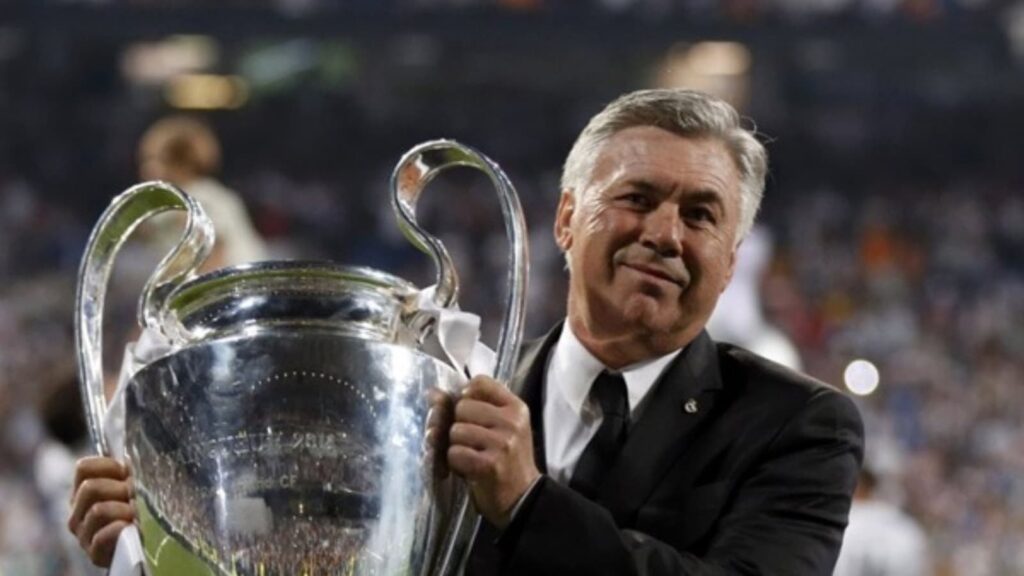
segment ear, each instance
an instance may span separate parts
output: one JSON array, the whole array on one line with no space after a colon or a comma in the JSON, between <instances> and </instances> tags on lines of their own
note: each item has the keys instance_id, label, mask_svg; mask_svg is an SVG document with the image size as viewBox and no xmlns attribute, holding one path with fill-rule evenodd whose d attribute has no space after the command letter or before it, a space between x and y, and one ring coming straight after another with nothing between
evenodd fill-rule
<instances>
[{"instance_id":1,"label":"ear","mask_svg":"<svg viewBox=\"0 0 1024 576\"><path fill-rule=\"evenodd\" d=\"M575 211L575 198L571 190L567 189L562 191L556 213L554 224L554 234L555 242L563 252L567 252L571 248L572 242L572 232L571 223L573 215Z\"/></svg>"}]
</instances>

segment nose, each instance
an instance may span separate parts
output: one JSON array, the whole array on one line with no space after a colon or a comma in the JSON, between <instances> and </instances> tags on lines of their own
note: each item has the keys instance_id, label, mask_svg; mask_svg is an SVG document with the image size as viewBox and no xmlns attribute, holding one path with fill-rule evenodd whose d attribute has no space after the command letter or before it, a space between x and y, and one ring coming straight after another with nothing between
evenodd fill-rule
<instances>
[{"instance_id":1,"label":"nose","mask_svg":"<svg viewBox=\"0 0 1024 576\"><path fill-rule=\"evenodd\" d=\"M683 223L675 207L667 202L660 205L657 209L647 213L643 223L643 228L640 240L642 245L654 251L663 257L676 257L682 253Z\"/></svg>"}]
</instances>

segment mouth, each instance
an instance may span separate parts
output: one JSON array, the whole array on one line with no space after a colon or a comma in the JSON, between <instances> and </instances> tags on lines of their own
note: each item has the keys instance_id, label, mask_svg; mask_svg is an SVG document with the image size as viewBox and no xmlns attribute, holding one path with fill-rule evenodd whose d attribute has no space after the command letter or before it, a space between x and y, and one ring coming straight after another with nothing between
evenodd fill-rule
<instances>
[{"instance_id":1,"label":"mouth","mask_svg":"<svg viewBox=\"0 0 1024 576\"><path fill-rule=\"evenodd\" d=\"M642 264L624 263L623 265L646 276L652 277L661 281L670 283L681 288L685 288L685 282L681 279L669 272L662 269Z\"/></svg>"}]
</instances>

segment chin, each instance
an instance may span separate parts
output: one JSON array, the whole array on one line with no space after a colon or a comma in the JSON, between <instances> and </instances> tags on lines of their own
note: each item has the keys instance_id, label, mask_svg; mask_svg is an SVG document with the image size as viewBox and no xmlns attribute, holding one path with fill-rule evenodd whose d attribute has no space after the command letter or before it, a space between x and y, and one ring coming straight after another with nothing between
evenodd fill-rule
<instances>
[{"instance_id":1,"label":"chin","mask_svg":"<svg viewBox=\"0 0 1024 576\"><path fill-rule=\"evenodd\" d=\"M638 294L629 297L623 309L623 316L627 323L651 334L671 333L677 325L677 314L673 311L666 310L664 306L656 299L646 295Z\"/></svg>"}]
</instances>

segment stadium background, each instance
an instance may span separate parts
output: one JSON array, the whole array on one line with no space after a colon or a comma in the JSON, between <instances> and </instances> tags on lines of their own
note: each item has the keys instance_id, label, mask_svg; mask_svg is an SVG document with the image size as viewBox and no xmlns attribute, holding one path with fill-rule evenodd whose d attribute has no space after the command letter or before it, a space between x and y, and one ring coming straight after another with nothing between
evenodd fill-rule
<instances>
[{"instance_id":1,"label":"stadium background","mask_svg":"<svg viewBox=\"0 0 1024 576\"><path fill-rule=\"evenodd\" d=\"M882 478L883 496L903 507L927 530L936 574L966 576L1024 574L1024 145L1024 2L989 0L603 0L458 0L6 1L0 11L0 573L31 576L69 571L51 534L64 529L51 507L38 461L41 437L80 443L71 319L72 286L86 236L110 198L136 181L135 144L147 124L172 111L188 110L211 122L225 146L222 180L240 193L274 255L373 265L426 285L432 281L431 264L398 236L385 200L389 170L403 151L421 140L449 136L479 148L503 165L519 190L531 229L532 271L527 334L534 337L563 313L564 272L549 233L561 161L586 119L617 94L637 88L678 84L715 91L735 102L766 136L773 166L760 220L773 238L774 253L761 285L765 315L797 345L807 372L841 387L850 362L863 358L879 369L878 388L856 398L866 418L870 463ZM456 173L427 190L424 215L453 251L463 278L463 308L482 313L492 339L505 263L499 211L485 179ZM107 367L114 370L133 318L135 297L152 262L129 259L119 265L110 302Z\"/></svg>"}]
</instances>

